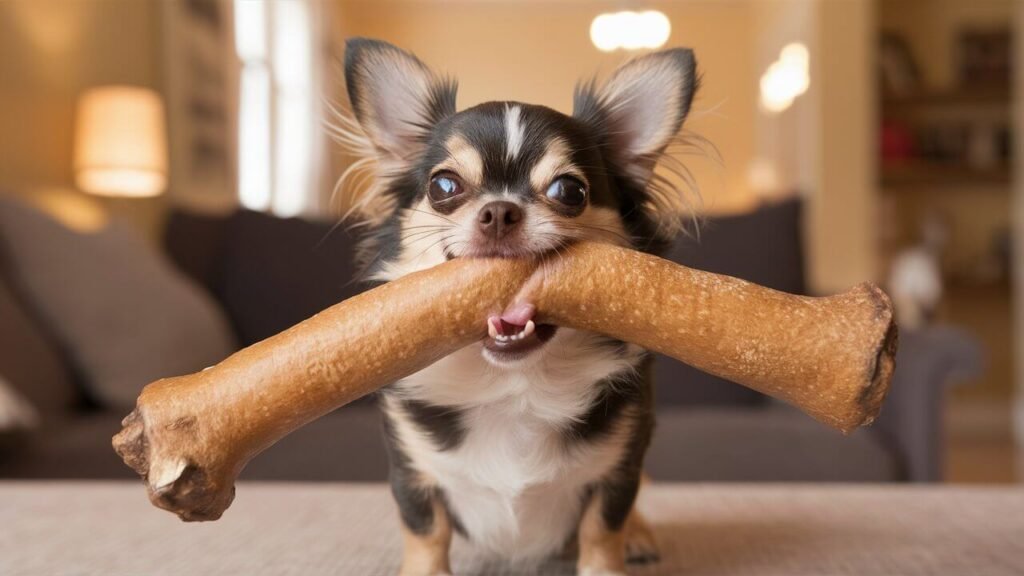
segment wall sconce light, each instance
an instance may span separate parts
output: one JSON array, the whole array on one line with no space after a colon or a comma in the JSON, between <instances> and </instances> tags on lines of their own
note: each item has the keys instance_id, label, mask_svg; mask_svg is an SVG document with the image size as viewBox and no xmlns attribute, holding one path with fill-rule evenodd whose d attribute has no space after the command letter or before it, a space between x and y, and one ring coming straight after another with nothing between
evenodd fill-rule
<instances>
[{"instance_id":1,"label":"wall sconce light","mask_svg":"<svg viewBox=\"0 0 1024 576\"><path fill-rule=\"evenodd\" d=\"M667 16L659 11L649 10L640 12L628 11L599 14L592 22L590 29L590 36L595 47L604 52L610 52L618 49L631 50L660 48L668 41L671 31L671 25Z\"/></svg>"},{"instance_id":2,"label":"wall sconce light","mask_svg":"<svg viewBox=\"0 0 1024 576\"><path fill-rule=\"evenodd\" d=\"M763 109L772 113L781 113L790 107L796 98L807 92L810 84L809 69L809 52L806 46L800 43L791 43L783 48L780 53L779 59L772 63L761 77L760 82L760 101Z\"/></svg>"},{"instance_id":3,"label":"wall sconce light","mask_svg":"<svg viewBox=\"0 0 1024 576\"><path fill-rule=\"evenodd\" d=\"M127 86L107 86L88 90L79 97L76 121L74 167L76 184L81 190L98 195L128 197L146 197L160 195L167 188L167 151L166 124L163 102L154 90Z\"/></svg>"}]
</instances>

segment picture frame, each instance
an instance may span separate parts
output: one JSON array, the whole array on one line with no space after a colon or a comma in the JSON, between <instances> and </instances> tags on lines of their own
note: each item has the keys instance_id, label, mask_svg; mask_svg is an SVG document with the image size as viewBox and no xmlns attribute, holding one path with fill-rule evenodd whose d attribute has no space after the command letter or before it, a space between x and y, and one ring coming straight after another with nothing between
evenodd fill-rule
<instances>
[{"instance_id":1,"label":"picture frame","mask_svg":"<svg viewBox=\"0 0 1024 576\"><path fill-rule=\"evenodd\" d=\"M173 202L203 211L227 211L237 206L237 112L238 64L234 49L231 2L225 0L171 0L163 3L165 88L168 118L170 165L169 195Z\"/></svg>"}]
</instances>

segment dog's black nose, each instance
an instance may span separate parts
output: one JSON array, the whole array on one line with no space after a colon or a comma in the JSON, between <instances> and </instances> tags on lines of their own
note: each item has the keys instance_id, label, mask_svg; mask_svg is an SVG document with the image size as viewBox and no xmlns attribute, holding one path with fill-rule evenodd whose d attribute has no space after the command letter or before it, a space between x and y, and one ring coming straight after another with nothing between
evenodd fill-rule
<instances>
[{"instance_id":1,"label":"dog's black nose","mask_svg":"<svg viewBox=\"0 0 1024 576\"><path fill-rule=\"evenodd\" d=\"M478 215L478 227L485 236L498 240L503 238L515 230L523 219L523 212L518 204L507 201L493 201L482 207Z\"/></svg>"}]
</instances>

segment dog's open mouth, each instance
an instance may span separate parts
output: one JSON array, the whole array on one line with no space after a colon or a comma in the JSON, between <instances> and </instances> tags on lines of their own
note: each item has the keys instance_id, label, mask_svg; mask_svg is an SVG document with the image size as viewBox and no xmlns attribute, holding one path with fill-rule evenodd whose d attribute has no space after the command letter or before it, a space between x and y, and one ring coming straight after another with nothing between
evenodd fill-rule
<instances>
[{"instance_id":1,"label":"dog's open mouth","mask_svg":"<svg viewBox=\"0 0 1024 576\"><path fill-rule=\"evenodd\" d=\"M557 326L550 324L536 324L533 319L535 308L529 304L516 304L500 314L491 315L488 320L488 337L484 339L484 346L493 358L502 361L513 361L524 357L543 346L556 334Z\"/></svg>"}]
</instances>

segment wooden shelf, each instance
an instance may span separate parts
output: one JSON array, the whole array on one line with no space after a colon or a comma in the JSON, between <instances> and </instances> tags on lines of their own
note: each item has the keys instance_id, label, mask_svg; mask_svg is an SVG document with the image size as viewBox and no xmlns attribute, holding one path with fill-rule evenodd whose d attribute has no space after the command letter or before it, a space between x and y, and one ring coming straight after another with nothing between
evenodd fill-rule
<instances>
[{"instance_id":1,"label":"wooden shelf","mask_svg":"<svg viewBox=\"0 0 1024 576\"><path fill-rule=\"evenodd\" d=\"M1011 93L1009 88L990 88L986 89L959 90L943 92L925 92L904 96L886 96L882 98L883 110L897 109L920 108L993 107L1001 107L1010 108L1012 101Z\"/></svg>"},{"instance_id":2,"label":"wooden shelf","mask_svg":"<svg viewBox=\"0 0 1024 576\"><path fill-rule=\"evenodd\" d=\"M1008 188L1012 182L1012 171L1006 166L990 169L980 170L964 165L922 161L913 161L904 164L881 166L881 184L883 188L896 189L911 187L938 187L945 188L978 186L991 187L995 186Z\"/></svg>"}]
</instances>

